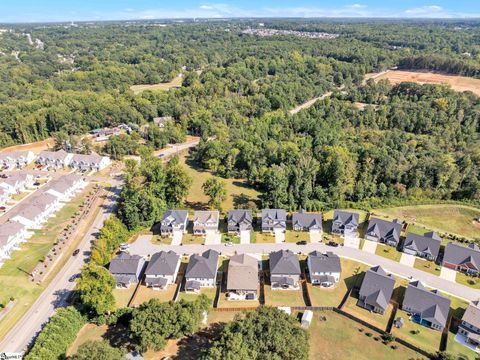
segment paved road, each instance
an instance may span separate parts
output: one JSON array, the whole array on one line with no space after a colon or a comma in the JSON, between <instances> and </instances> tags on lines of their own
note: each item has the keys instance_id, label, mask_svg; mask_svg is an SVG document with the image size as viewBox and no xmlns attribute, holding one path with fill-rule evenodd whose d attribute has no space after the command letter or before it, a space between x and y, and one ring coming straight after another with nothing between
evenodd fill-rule
<instances>
[{"instance_id":1,"label":"paved road","mask_svg":"<svg viewBox=\"0 0 480 360\"><path fill-rule=\"evenodd\" d=\"M75 286L75 282L69 282L69 278L73 275L79 273L82 267L88 260L90 253L90 242L102 226L104 221L110 216L114 208L117 197L120 190L120 184L116 183L112 190L108 195L104 205L87 233L82 240L78 248L82 251L75 257L71 257L60 271L38 298L29 310L8 333L0 344L0 352L21 352L30 344L42 327L49 319L53 315L57 309L66 305L66 300Z\"/></svg>"},{"instance_id":2,"label":"paved road","mask_svg":"<svg viewBox=\"0 0 480 360\"><path fill-rule=\"evenodd\" d=\"M420 280L429 287L438 289L442 292L470 301L480 299L480 291L468 287L457 283L446 280L432 274L423 271L380 256L357 249L348 247L331 247L321 243L302 245L298 245L291 243L273 244L240 244L229 247L222 245L185 245L179 246L155 245L147 241L138 241L130 246L130 253L145 256L151 255L161 250L172 250L180 254L191 255L189 254L200 253L208 249L213 249L225 255L232 255L236 253L265 254L281 249L288 249L294 252L308 253L312 251L317 250L324 252L331 251L342 257L364 263L371 266L380 265L389 272L399 277Z\"/></svg>"},{"instance_id":3,"label":"paved road","mask_svg":"<svg viewBox=\"0 0 480 360\"><path fill-rule=\"evenodd\" d=\"M155 153L156 156L160 156L163 158L168 158L184 150L194 147L198 145L200 141L200 137L196 137L191 140L187 142L179 144L175 144L169 145L169 147L165 149L160 150L156 152Z\"/></svg>"}]
</instances>

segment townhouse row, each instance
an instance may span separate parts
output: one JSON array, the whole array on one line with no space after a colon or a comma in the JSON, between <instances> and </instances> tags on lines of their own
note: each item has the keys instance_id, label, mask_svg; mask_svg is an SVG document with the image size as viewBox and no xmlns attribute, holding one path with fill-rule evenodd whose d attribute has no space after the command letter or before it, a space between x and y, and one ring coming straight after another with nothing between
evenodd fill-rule
<instances>
[{"instance_id":1,"label":"townhouse row","mask_svg":"<svg viewBox=\"0 0 480 360\"><path fill-rule=\"evenodd\" d=\"M18 194L34 187L35 181L33 175L29 174L17 173L11 173L0 178L0 206L6 205L11 199L13 195Z\"/></svg>"}]
</instances>

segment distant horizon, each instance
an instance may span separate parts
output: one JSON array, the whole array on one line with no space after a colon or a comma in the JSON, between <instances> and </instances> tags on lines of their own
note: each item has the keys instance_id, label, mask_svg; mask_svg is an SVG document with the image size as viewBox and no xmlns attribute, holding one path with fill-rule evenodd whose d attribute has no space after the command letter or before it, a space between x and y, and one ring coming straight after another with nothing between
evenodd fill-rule
<instances>
[{"instance_id":1,"label":"distant horizon","mask_svg":"<svg viewBox=\"0 0 480 360\"><path fill-rule=\"evenodd\" d=\"M473 5L471 0L404 0L400 2L391 3L380 0L366 0L355 2L357 0L337 0L333 3L325 0L226 0L221 3L198 0L157 1L153 0L68 0L16 0L9 2L4 1L0 2L0 23L7 24L87 22L139 21L144 20L237 19L362 19L404 20L408 19L469 20L480 19L480 2Z\"/></svg>"}]
</instances>

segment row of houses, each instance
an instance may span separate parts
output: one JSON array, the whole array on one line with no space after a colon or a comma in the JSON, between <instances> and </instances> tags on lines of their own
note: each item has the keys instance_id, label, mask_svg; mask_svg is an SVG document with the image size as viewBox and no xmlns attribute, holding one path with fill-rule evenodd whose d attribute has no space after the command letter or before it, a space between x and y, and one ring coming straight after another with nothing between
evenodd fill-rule
<instances>
[{"instance_id":1,"label":"row of houses","mask_svg":"<svg viewBox=\"0 0 480 360\"><path fill-rule=\"evenodd\" d=\"M36 163L49 169L59 169L69 167L82 171L100 171L107 167L111 162L109 157L100 155L96 153L86 154L77 154L69 153L63 150L56 151L43 151L37 156Z\"/></svg>"},{"instance_id":2,"label":"row of houses","mask_svg":"<svg viewBox=\"0 0 480 360\"><path fill-rule=\"evenodd\" d=\"M24 167L33 162L35 158L35 154L31 151L15 151L11 152L0 153L0 168L6 170L16 169L14 168L20 169Z\"/></svg>"},{"instance_id":3,"label":"row of houses","mask_svg":"<svg viewBox=\"0 0 480 360\"><path fill-rule=\"evenodd\" d=\"M12 173L7 176L0 178L0 206L3 206L11 199L12 195L20 193L34 187L34 179L33 175L29 174L19 173Z\"/></svg>"},{"instance_id":4,"label":"row of houses","mask_svg":"<svg viewBox=\"0 0 480 360\"><path fill-rule=\"evenodd\" d=\"M26 241L32 234L32 230L40 229L66 202L70 201L72 197L86 185L85 179L81 176L76 174L69 174L60 177L50 182L31 196L27 198L15 208L8 213L8 221L0 226L0 261L9 258L12 251L18 249L21 243Z\"/></svg>"}]
</instances>

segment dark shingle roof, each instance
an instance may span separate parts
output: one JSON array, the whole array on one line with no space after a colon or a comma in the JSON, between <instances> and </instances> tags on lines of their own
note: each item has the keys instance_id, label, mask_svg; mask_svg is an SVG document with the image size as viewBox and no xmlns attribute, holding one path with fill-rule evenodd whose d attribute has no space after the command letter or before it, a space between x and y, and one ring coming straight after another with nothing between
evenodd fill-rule
<instances>
[{"instance_id":1,"label":"dark shingle roof","mask_svg":"<svg viewBox=\"0 0 480 360\"><path fill-rule=\"evenodd\" d=\"M270 254L269 265L270 263L270 274L275 275L279 274L282 275L300 275L301 273L299 261L298 256L289 250L279 250Z\"/></svg>"},{"instance_id":2,"label":"dark shingle roof","mask_svg":"<svg viewBox=\"0 0 480 360\"><path fill-rule=\"evenodd\" d=\"M126 253L122 253L116 257L110 262L109 269L112 274L136 274L139 264L139 263L143 258L138 255L131 255Z\"/></svg>"},{"instance_id":3,"label":"dark shingle roof","mask_svg":"<svg viewBox=\"0 0 480 360\"><path fill-rule=\"evenodd\" d=\"M335 254L328 252L325 254L316 251L309 253L309 263L311 267L309 270L311 274L316 272L320 273L327 272L341 272L341 267L340 258Z\"/></svg>"},{"instance_id":4,"label":"dark shingle roof","mask_svg":"<svg viewBox=\"0 0 480 360\"><path fill-rule=\"evenodd\" d=\"M358 227L359 221L359 214L357 213L345 211L337 210L335 210L334 213L333 221L340 221L343 225L351 223L357 225Z\"/></svg>"},{"instance_id":5,"label":"dark shingle roof","mask_svg":"<svg viewBox=\"0 0 480 360\"><path fill-rule=\"evenodd\" d=\"M428 237L426 233L424 236L412 233L409 233L406 238L404 245L404 247L407 247L419 252L425 252L431 254L435 259L438 255L440 247L440 239L438 239L433 235L429 236Z\"/></svg>"},{"instance_id":6,"label":"dark shingle roof","mask_svg":"<svg viewBox=\"0 0 480 360\"><path fill-rule=\"evenodd\" d=\"M219 253L213 250L206 250L201 256L196 254L191 256L186 270L185 277L188 278L213 278L216 276L218 259Z\"/></svg>"},{"instance_id":7,"label":"dark shingle roof","mask_svg":"<svg viewBox=\"0 0 480 360\"><path fill-rule=\"evenodd\" d=\"M152 255L148 265L145 272L146 275L174 275L180 258L175 252L171 251L165 252L166 251L161 251Z\"/></svg>"},{"instance_id":8,"label":"dark shingle roof","mask_svg":"<svg viewBox=\"0 0 480 360\"><path fill-rule=\"evenodd\" d=\"M368 304L374 305L385 310L387 307L392 295L395 282L395 279L387 274L379 265L368 270L365 274L360 290L360 297L366 296L365 302Z\"/></svg>"},{"instance_id":9,"label":"dark shingle roof","mask_svg":"<svg viewBox=\"0 0 480 360\"><path fill-rule=\"evenodd\" d=\"M392 222L376 218L372 218L369 222L367 230L367 234L372 232L379 238L393 238L397 243L400 239L400 235L402 226L400 222L392 221Z\"/></svg>"},{"instance_id":10,"label":"dark shingle roof","mask_svg":"<svg viewBox=\"0 0 480 360\"><path fill-rule=\"evenodd\" d=\"M480 269L480 251L474 246L470 246L466 247L456 244L452 243L448 243L445 249L444 261L449 263L458 265L470 263L477 269Z\"/></svg>"},{"instance_id":11,"label":"dark shingle roof","mask_svg":"<svg viewBox=\"0 0 480 360\"><path fill-rule=\"evenodd\" d=\"M167 223L164 225L179 224L184 224L186 220L188 217L188 211L186 210L169 210L167 211L166 211L162 219L162 224L163 222Z\"/></svg>"},{"instance_id":12,"label":"dark shingle roof","mask_svg":"<svg viewBox=\"0 0 480 360\"><path fill-rule=\"evenodd\" d=\"M250 210L238 209L233 209L228 212L228 221L230 222L234 222L238 224L243 223L247 224L251 224L252 222L252 211Z\"/></svg>"},{"instance_id":13,"label":"dark shingle roof","mask_svg":"<svg viewBox=\"0 0 480 360\"><path fill-rule=\"evenodd\" d=\"M317 227L322 228L322 215L317 213L306 213L302 210L301 209L299 213L294 213L292 217L292 222L293 226L298 225L305 228L310 228L314 226Z\"/></svg>"},{"instance_id":14,"label":"dark shingle roof","mask_svg":"<svg viewBox=\"0 0 480 360\"><path fill-rule=\"evenodd\" d=\"M263 209L262 212L262 220L269 220L267 219L273 220L286 221L286 211L283 209Z\"/></svg>"}]
</instances>

